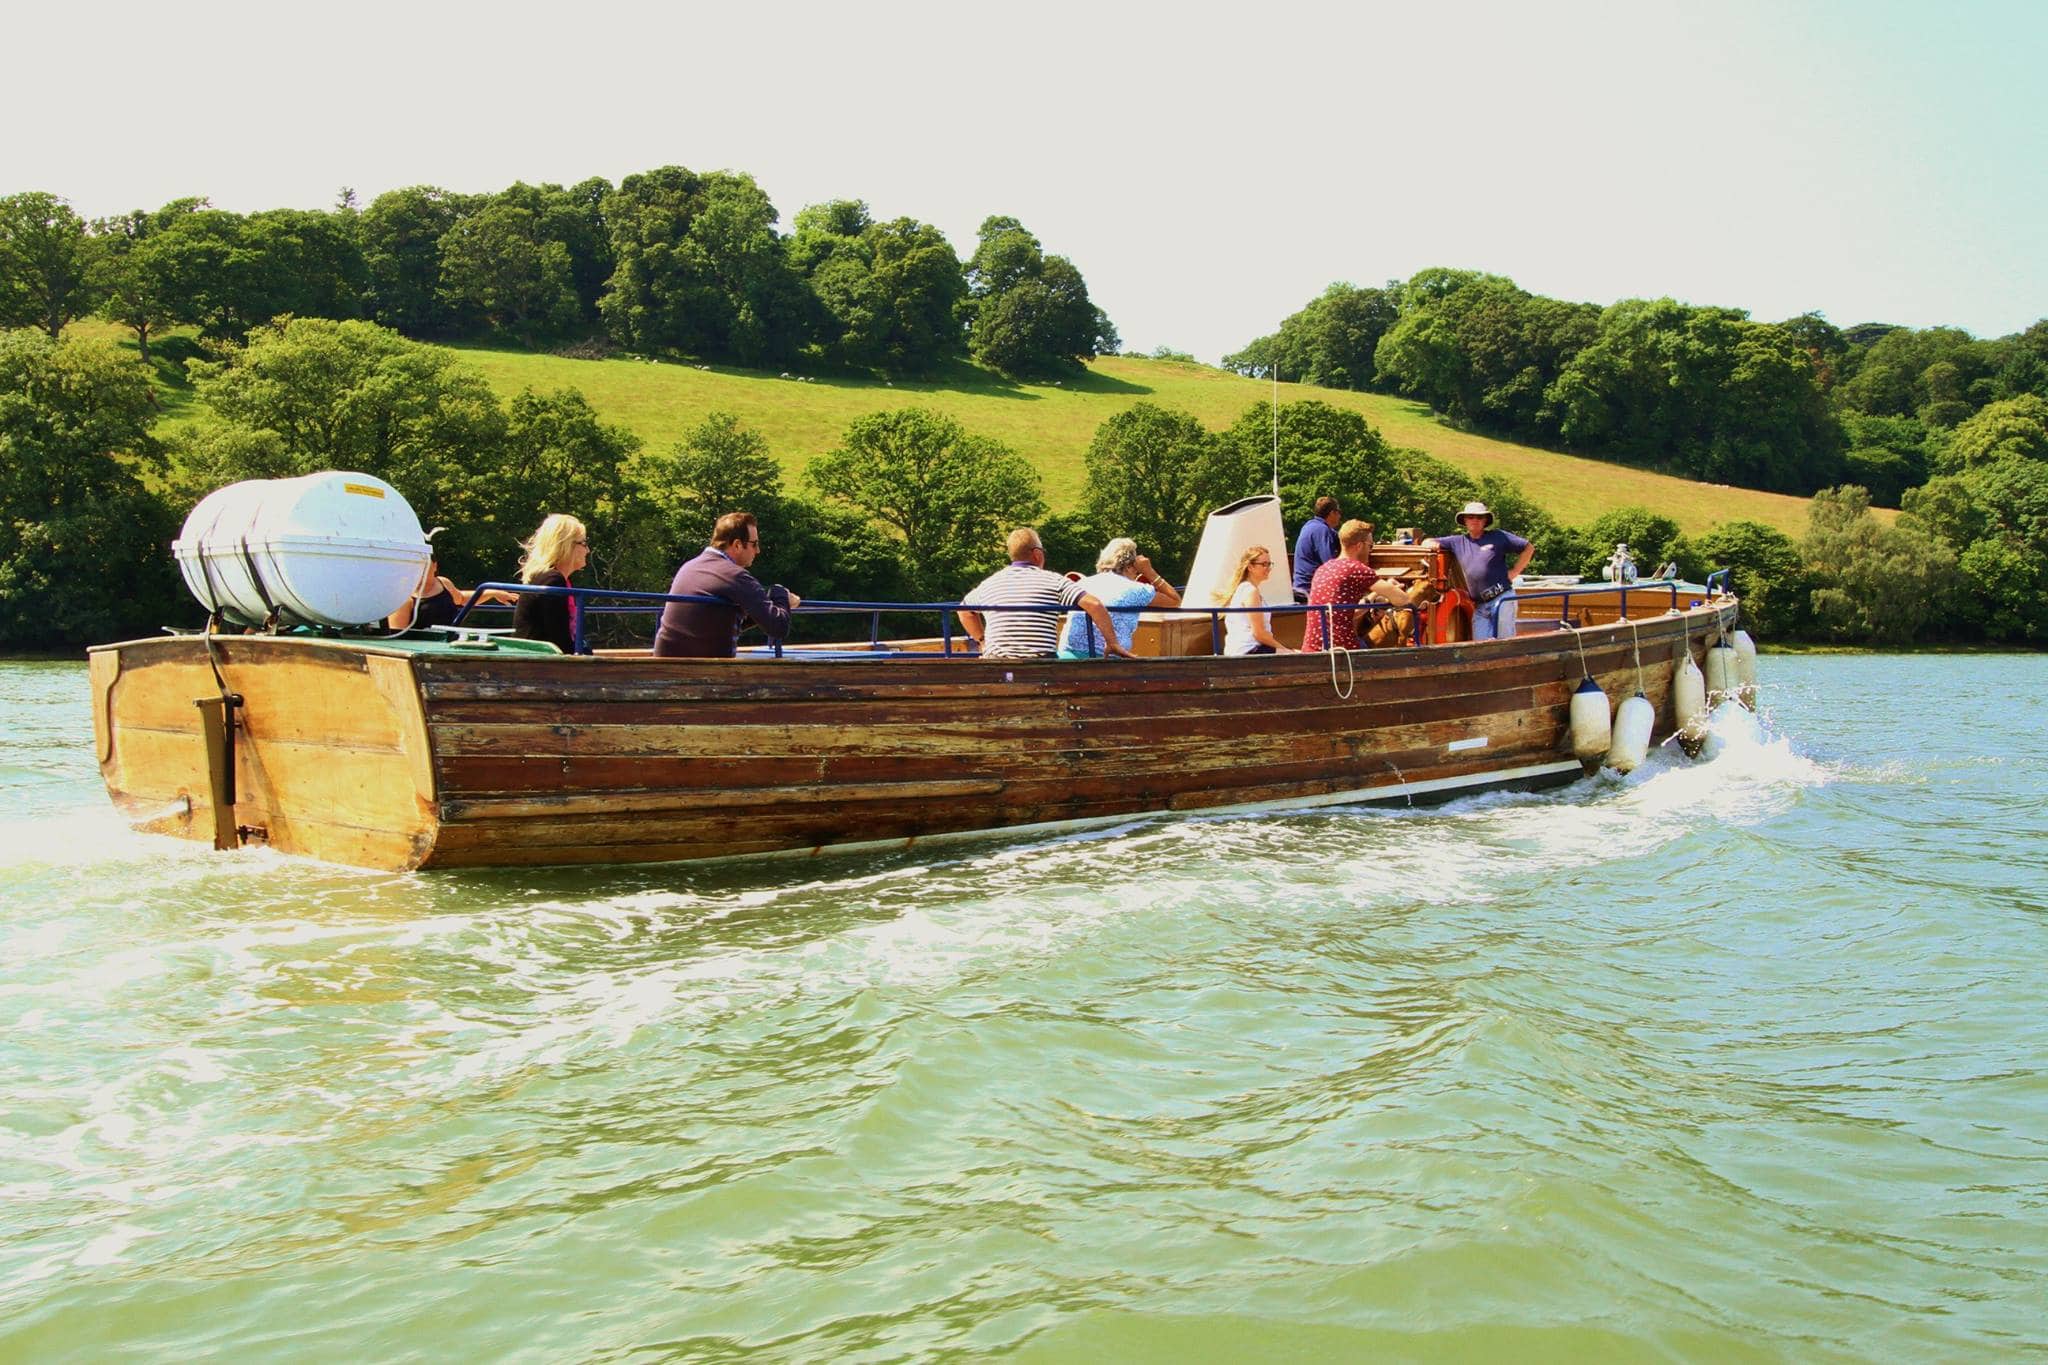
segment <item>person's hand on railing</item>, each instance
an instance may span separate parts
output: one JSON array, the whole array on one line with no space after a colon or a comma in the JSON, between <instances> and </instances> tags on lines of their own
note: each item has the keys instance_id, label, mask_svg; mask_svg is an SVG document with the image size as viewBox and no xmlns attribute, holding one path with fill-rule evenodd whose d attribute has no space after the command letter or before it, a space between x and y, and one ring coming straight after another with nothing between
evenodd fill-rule
<instances>
[{"instance_id":1,"label":"person's hand on railing","mask_svg":"<svg viewBox=\"0 0 2048 1365\"><path fill-rule=\"evenodd\" d=\"M793 611L801 607L803 599L795 591L786 589L788 609Z\"/></svg>"}]
</instances>

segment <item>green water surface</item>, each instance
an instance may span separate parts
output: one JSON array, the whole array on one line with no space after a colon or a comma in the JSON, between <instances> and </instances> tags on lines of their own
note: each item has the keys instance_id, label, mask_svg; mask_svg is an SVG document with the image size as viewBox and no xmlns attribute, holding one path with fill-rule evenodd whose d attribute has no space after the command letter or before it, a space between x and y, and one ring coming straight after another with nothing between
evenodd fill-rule
<instances>
[{"instance_id":1,"label":"green water surface","mask_svg":"<svg viewBox=\"0 0 2048 1365\"><path fill-rule=\"evenodd\" d=\"M1661 753L1647 769L1546 795L1475 798L1440 809L1149 821L1078 837L994 840L920 855L630 870L389 876L131 835L110 812L94 770L82 664L0 666L0 1359L618 1360L1022 1355L1034 1359L1971 1359L2048 1353L2048 658L1765 658L1766 715L1722 714L1707 762Z\"/></svg>"}]
</instances>

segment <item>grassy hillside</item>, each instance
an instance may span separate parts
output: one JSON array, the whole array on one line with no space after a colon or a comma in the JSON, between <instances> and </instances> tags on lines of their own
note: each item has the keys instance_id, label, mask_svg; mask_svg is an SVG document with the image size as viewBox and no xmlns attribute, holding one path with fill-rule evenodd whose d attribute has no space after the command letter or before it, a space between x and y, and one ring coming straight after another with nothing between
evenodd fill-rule
<instances>
[{"instance_id":1,"label":"grassy hillside","mask_svg":"<svg viewBox=\"0 0 2048 1365\"><path fill-rule=\"evenodd\" d=\"M917 403L951 414L971 430L1008 443L1039 466L1055 511L1073 506L1084 482L1082 456L1097 426L1112 414L1141 399L1189 412L1216 430L1271 394L1271 385L1195 364L1121 357L1096 361L1085 376L1058 385L1010 384L967 366L931 384L827 378L805 381L746 371L629 359L577 360L524 352L466 349L459 353L508 396L522 388L577 387L606 419L634 429L653 449L665 448L710 410L727 409L766 435L773 450L792 474L834 445L848 421L871 412ZM1281 402L1311 397L1361 412L1395 444L1415 447L1470 473L1511 476L1562 522L1580 524L1618 506L1645 505L1671 516L1690 533L1724 521L1750 518L1797 536L1806 530L1805 499L1667 477L1452 430L1418 402L1283 383Z\"/></svg>"},{"instance_id":2,"label":"grassy hillside","mask_svg":"<svg viewBox=\"0 0 2048 1365\"><path fill-rule=\"evenodd\" d=\"M605 419L626 426L656 450L668 447L710 410L729 410L763 433L791 475L834 445L852 418L914 402L948 413L972 430L1007 443L1039 466L1054 510L1073 507L1084 482L1082 455L1102 420L1141 399L1192 413L1213 430L1226 426L1272 393L1271 385L1195 364L1122 357L1099 359L1084 375L1058 385L1012 384L965 364L931 384L824 377L807 381L750 371L633 359L579 360L521 351L461 348L456 353L508 398L522 389L578 388ZM1727 520L1753 519L1798 537L1807 529L1805 499L1669 477L1454 430L1418 402L1283 383L1282 403L1311 397L1361 412L1394 444L1415 447L1473 475L1498 474L1513 478L1563 523L1582 524L1613 508L1638 504L1661 511L1695 534ZM198 410L179 367L191 341L175 333L161 341L154 359L166 428L195 419ZM134 343L127 329L96 320L73 323L72 331Z\"/></svg>"}]
</instances>

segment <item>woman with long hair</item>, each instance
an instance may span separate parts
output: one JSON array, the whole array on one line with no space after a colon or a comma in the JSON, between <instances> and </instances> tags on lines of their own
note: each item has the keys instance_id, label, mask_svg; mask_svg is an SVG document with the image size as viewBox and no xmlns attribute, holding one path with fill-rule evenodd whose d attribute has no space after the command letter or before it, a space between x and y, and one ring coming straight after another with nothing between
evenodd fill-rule
<instances>
[{"instance_id":1,"label":"woman with long hair","mask_svg":"<svg viewBox=\"0 0 2048 1365\"><path fill-rule=\"evenodd\" d=\"M1228 656L1298 652L1277 641L1270 628L1270 612L1264 609L1263 586L1272 573L1273 559L1266 547L1254 545L1244 552L1228 584L1215 597L1216 602L1235 608L1260 608L1256 610L1238 610L1224 614L1224 654Z\"/></svg>"},{"instance_id":2,"label":"woman with long hair","mask_svg":"<svg viewBox=\"0 0 2048 1365\"><path fill-rule=\"evenodd\" d=\"M583 522L572 516L557 513L548 515L530 539L522 543L521 582L542 587L570 587L570 576L588 564L589 538ZM521 593L514 612L514 634L520 637L551 642L564 653L575 653L580 611L576 599L565 595Z\"/></svg>"}]
</instances>

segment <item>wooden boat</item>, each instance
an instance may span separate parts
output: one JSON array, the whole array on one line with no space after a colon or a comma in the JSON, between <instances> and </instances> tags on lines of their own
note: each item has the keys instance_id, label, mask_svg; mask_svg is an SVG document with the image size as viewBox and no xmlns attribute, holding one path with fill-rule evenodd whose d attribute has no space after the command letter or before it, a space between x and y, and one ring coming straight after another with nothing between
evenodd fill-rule
<instances>
[{"instance_id":1,"label":"wooden boat","mask_svg":"<svg viewBox=\"0 0 2048 1365\"><path fill-rule=\"evenodd\" d=\"M1568 698L1588 672L1616 700L1641 687L1658 711L1657 736L1671 733L1673 669L1735 627L1734 598L1635 587L1622 616L1575 631L1533 621L1519 638L1344 653L1218 659L1207 653L1208 615L1194 612L1192 632L1152 627L1139 660L998 662L917 649L802 651L719 660L667 660L632 651L573 657L524 641L453 644L446 637L334 638L311 634L170 636L103 646L90 652L94 726L100 766L116 805L142 828L231 847L252 844L375 869L646 862L882 845L901 847L978 832L1112 822L1164 813L1361 803L1418 803L1487 789L1549 787L1582 775L1567 743ZM1607 610L1612 588L1586 588L1583 606Z\"/></svg>"}]
</instances>

